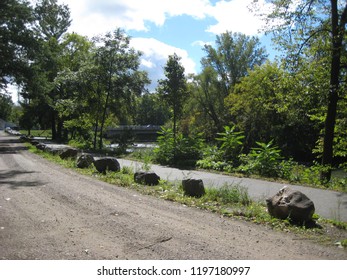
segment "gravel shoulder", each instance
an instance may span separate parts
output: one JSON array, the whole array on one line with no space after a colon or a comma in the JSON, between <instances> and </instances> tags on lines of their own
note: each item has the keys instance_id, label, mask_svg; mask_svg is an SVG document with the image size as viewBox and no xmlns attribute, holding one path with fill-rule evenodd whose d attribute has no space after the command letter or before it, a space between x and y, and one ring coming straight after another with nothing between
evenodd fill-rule
<instances>
[{"instance_id":1,"label":"gravel shoulder","mask_svg":"<svg viewBox=\"0 0 347 280\"><path fill-rule=\"evenodd\" d=\"M294 234L273 231L262 226L219 216L219 215L152 197L139 194L134 191L101 182L56 165L26 151L23 145L14 138L0 133L0 259L159 259L340 259L347 260L347 251L334 247L328 247L302 239Z\"/></svg>"}]
</instances>

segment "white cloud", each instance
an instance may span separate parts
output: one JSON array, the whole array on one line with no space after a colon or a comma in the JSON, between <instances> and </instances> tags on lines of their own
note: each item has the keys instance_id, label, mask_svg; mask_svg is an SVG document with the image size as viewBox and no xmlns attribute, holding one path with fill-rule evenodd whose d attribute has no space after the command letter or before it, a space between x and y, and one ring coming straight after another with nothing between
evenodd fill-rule
<instances>
[{"instance_id":1,"label":"white cloud","mask_svg":"<svg viewBox=\"0 0 347 280\"><path fill-rule=\"evenodd\" d=\"M253 0L235 0L227 1L223 0L218 2L217 2L215 6L210 8L208 14L217 20L217 24L210 26L206 31L216 34L220 34L229 31L236 32L240 32L250 36L259 34L259 30L262 28L264 23L261 18L252 13L249 8ZM269 4L267 4L265 0L259 0L257 4L259 8L266 10Z\"/></svg>"},{"instance_id":2,"label":"white cloud","mask_svg":"<svg viewBox=\"0 0 347 280\"><path fill-rule=\"evenodd\" d=\"M165 78L164 74L163 69L167 61L169 55L173 55L175 53L181 58L181 62L185 70L186 74L192 73L196 74L196 65L194 61L189 57L187 51L173 46L168 45L164 43L153 38L131 38L130 45L143 53L141 61L141 68L147 71L152 82L149 88L150 90L154 90L157 84L157 80Z\"/></svg>"},{"instance_id":3,"label":"white cloud","mask_svg":"<svg viewBox=\"0 0 347 280\"><path fill-rule=\"evenodd\" d=\"M57 0L61 3L67 3L70 8L73 20L71 30L90 37L113 30L119 27L126 30L149 31L147 24L152 23L158 26L162 26L165 22L167 18L182 15L188 15L198 19L206 18L206 14L210 4L208 0L154 0L71 0Z\"/></svg>"},{"instance_id":4,"label":"white cloud","mask_svg":"<svg viewBox=\"0 0 347 280\"><path fill-rule=\"evenodd\" d=\"M196 40L198 41L195 41L190 45L195 46L204 47L206 45L213 45L213 42L207 42L200 40Z\"/></svg>"},{"instance_id":5,"label":"white cloud","mask_svg":"<svg viewBox=\"0 0 347 280\"><path fill-rule=\"evenodd\" d=\"M148 24L152 23L158 26L163 26L165 22L168 18L182 15L187 15L197 19L204 19L207 17L211 17L215 19L217 23L209 27L206 31L216 34L222 33L226 31L242 32L248 35L255 35L262 26L263 22L260 18L251 13L248 8L253 0L223 0L219 1L213 6L209 0L104 0L58 0L58 2L67 4L70 8L73 21L70 30L90 37L111 31L119 27L126 30L145 31L150 31ZM257 7L262 9L271 5L264 0L258 0Z\"/></svg>"},{"instance_id":6,"label":"white cloud","mask_svg":"<svg viewBox=\"0 0 347 280\"><path fill-rule=\"evenodd\" d=\"M153 38L131 38L130 45L143 53L143 59L148 62L149 61L152 63L150 68L157 67L163 67L167 60L169 55L173 55L175 53L181 58L181 62L185 69L187 74L190 73L196 73L195 67L196 67L195 63L188 55L187 51L164 43ZM148 67L145 62L144 66Z\"/></svg>"}]
</instances>

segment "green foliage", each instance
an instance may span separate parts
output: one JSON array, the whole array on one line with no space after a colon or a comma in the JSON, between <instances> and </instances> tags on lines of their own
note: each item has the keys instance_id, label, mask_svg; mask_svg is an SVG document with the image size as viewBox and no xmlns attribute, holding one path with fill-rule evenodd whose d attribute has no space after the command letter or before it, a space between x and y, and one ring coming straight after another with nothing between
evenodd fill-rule
<instances>
[{"instance_id":1,"label":"green foliage","mask_svg":"<svg viewBox=\"0 0 347 280\"><path fill-rule=\"evenodd\" d=\"M0 62L1 60L0 69L0 89L6 88L7 84L13 81L13 77L16 83L20 83L27 74L28 66L28 59L31 59L36 47L36 43L30 26L34 20L32 7L29 1L21 0L1 0L0 5Z\"/></svg>"},{"instance_id":2,"label":"green foliage","mask_svg":"<svg viewBox=\"0 0 347 280\"><path fill-rule=\"evenodd\" d=\"M223 157L225 161L230 162L236 165L238 157L241 152L243 144L242 140L244 139L244 135L240 132L236 132L235 130L235 126L231 127L227 126L224 127L224 132L217 133L220 137L215 139L220 142L221 142L221 144L220 149L223 154Z\"/></svg>"},{"instance_id":3,"label":"green foliage","mask_svg":"<svg viewBox=\"0 0 347 280\"><path fill-rule=\"evenodd\" d=\"M215 201L221 204L226 205L237 204L246 205L250 205L252 201L251 200L248 193L246 188L240 185L236 185L228 186L230 185L225 185L219 188L213 188L207 189L206 197L205 198L206 200Z\"/></svg>"},{"instance_id":4,"label":"green foliage","mask_svg":"<svg viewBox=\"0 0 347 280\"><path fill-rule=\"evenodd\" d=\"M253 173L269 177L279 177L280 173L279 163L282 158L280 154L278 147L273 145L273 139L269 143L265 143L257 142L258 148L252 148L250 152L247 156L242 157L243 164L239 168L240 171L248 174Z\"/></svg>"},{"instance_id":5,"label":"green foliage","mask_svg":"<svg viewBox=\"0 0 347 280\"><path fill-rule=\"evenodd\" d=\"M161 164L168 165L191 166L195 166L197 160L201 158L202 155L201 152L203 145L203 141L200 135L194 136L196 137L184 136L181 132L176 136L177 138L175 143L174 134L172 129L167 129L163 128L158 139L158 147L154 149L155 157L157 162Z\"/></svg>"},{"instance_id":6,"label":"green foliage","mask_svg":"<svg viewBox=\"0 0 347 280\"><path fill-rule=\"evenodd\" d=\"M137 98L136 119L136 124L143 125L163 125L171 118L171 114L169 109L162 101L159 94L155 93L146 93Z\"/></svg>"},{"instance_id":7,"label":"green foliage","mask_svg":"<svg viewBox=\"0 0 347 280\"><path fill-rule=\"evenodd\" d=\"M197 161L196 166L199 168L211 170L223 171L224 169L227 165L228 164L223 161L223 152L216 146L215 145L211 146L207 145L203 150L203 152L202 159Z\"/></svg>"},{"instance_id":8,"label":"green foliage","mask_svg":"<svg viewBox=\"0 0 347 280\"><path fill-rule=\"evenodd\" d=\"M163 96L164 99L173 111L173 131L174 141L176 141L177 126L177 122L182 113L183 102L188 96L186 79L184 73L185 70L183 66L180 61L181 59L176 53L169 56L168 60L164 68L164 72L166 79L158 80L158 90L159 94Z\"/></svg>"},{"instance_id":9,"label":"green foliage","mask_svg":"<svg viewBox=\"0 0 347 280\"><path fill-rule=\"evenodd\" d=\"M252 37L239 33L226 32L216 37L216 49L210 45L205 45L204 50L206 53L206 57L201 61L204 67L211 66L218 74L218 76L221 80L224 97L228 95L233 86L240 81L241 78L247 75L249 70L254 68L257 65L261 65L265 60L267 56L264 48L260 47L260 43L258 37Z\"/></svg>"},{"instance_id":10,"label":"green foliage","mask_svg":"<svg viewBox=\"0 0 347 280\"><path fill-rule=\"evenodd\" d=\"M174 160L174 150L175 146L174 135L172 129L168 129L162 128L162 131L158 133L160 135L157 140L158 142L158 147L154 149L155 157L156 161L161 164L173 164Z\"/></svg>"},{"instance_id":11,"label":"green foliage","mask_svg":"<svg viewBox=\"0 0 347 280\"><path fill-rule=\"evenodd\" d=\"M8 120L9 122L9 119L11 116L13 104L12 100L10 95L4 94L0 92L0 118L4 120Z\"/></svg>"},{"instance_id":12,"label":"green foliage","mask_svg":"<svg viewBox=\"0 0 347 280\"><path fill-rule=\"evenodd\" d=\"M189 136L185 136L181 133L180 132L177 136L175 148L174 153L174 164L178 165L179 166L194 167L197 161L201 158L202 154L202 149L204 145L204 142L200 135Z\"/></svg>"}]
</instances>

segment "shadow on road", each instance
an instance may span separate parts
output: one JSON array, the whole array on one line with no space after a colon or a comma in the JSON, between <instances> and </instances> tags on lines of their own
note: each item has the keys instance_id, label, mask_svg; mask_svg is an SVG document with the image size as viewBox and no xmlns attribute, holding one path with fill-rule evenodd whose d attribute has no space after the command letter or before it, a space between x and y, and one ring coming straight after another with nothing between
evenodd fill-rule
<instances>
[{"instance_id":1,"label":"shadow on road","mask_svg":"<svg viewBox=\"0 0 347 280\"><path fill-rule=\"evenodd\" d=\"M15 144L19 144L22 142L18 139L10 138L5 137L7 138L1 138L0 141L0 154L14 154L19 152L20 151L27 150L27 147L26 147L22 145L13 145Z\"/></svg>"},{"instance_id":2,"label":"shadow on road","mask_svg":"<svg viewBox=\"0 0 347 280\"><path fill-rule=\"evenodd\" d=\"M37 187L45 185L46 183L40 180L20 180L20 178L15 178L21 175L36 173L38 172L28 171L23 171L13 170L11 171L0 171L0 187L7 186L12 189L16 189L26 187Z\"/></svg>"}]
</instances>

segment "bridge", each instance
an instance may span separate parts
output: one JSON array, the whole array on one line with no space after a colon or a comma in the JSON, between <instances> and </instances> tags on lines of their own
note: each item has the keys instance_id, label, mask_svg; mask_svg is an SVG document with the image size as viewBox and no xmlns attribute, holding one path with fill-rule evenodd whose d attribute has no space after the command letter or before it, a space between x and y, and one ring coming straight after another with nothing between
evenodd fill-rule
<instances>
[{"instance_id":1,"label":"bridge","mask_svg":"<svg viewBox=\"0 0 347 280\"><path fill-rule=\"evenodd\" d=\"M158 132L161 130L161 126L151 125L142 126L128 125L122 125L116 128L109 128L106 130L105 137L108 139L116 138L126 134L132 135L135 137L136 141L147 142L152 142L156 141L158 136Z\"/></svg>"}]
</instances>

